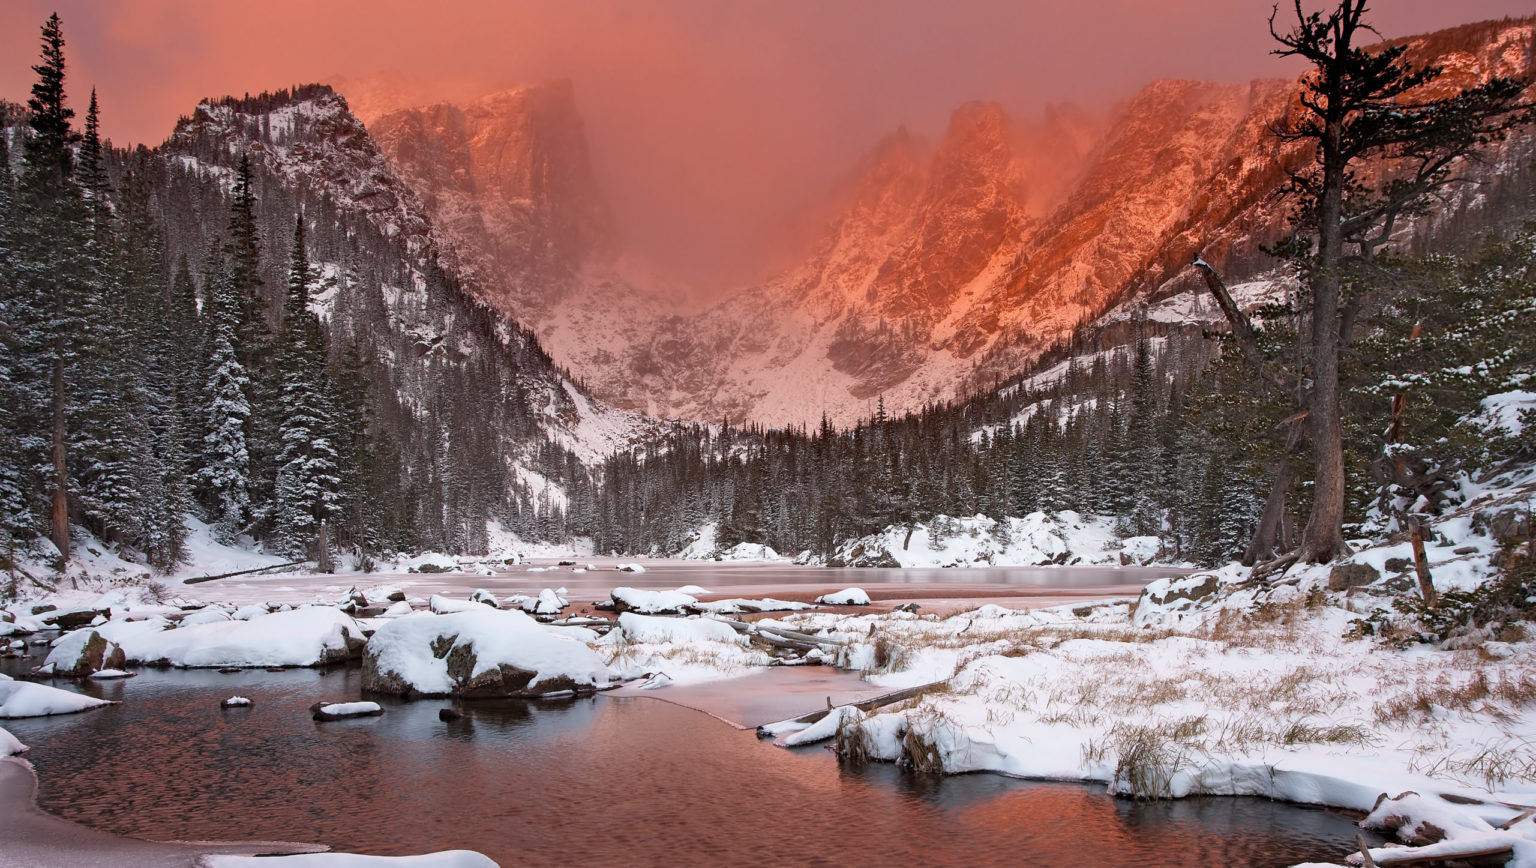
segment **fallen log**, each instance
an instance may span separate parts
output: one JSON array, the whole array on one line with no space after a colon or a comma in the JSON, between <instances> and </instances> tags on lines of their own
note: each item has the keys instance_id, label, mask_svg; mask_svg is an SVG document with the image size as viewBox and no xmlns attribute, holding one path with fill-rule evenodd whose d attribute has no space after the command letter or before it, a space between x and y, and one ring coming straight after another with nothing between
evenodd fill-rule
<instances>
[{"instance_id":1,"label":"fallen log","mask_svg":"<svg viewBox=\"0 0 1536 868\"><path fill-rule=\"evenodd\" d=\"M310 562L305 560L299 560L293 562L278 564L208 576L196 577L184 580L184 584L197 584L237 576L302 565Z\"/></svg>"}]
</instances>

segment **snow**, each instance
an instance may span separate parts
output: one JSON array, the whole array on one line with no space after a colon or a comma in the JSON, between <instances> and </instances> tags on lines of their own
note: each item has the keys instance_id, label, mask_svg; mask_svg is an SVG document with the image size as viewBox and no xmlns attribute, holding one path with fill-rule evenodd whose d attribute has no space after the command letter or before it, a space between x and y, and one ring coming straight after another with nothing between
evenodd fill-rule
<instances>
[{"instance_id":1,"label":"snow","mask_svg":"<svg viewBox=\"0 0 1536 868\"><path fill-rule=\"evenodd\" d=\"M382 708L378 703L370 701L359 701L357 702L335 703L327 703L320 706L317 710L316 714L328 717L346 717L372 715L382 712Z\"/></svg>"},{"instance_id":2,"label":"snow","mask_svg":"<svg viewBox=\"0 0 1536 868\"><path fill-rule=\"evenodd\" d=\"M112 704L106 701L41 684L7 679L0 681L0 718L20 718L73 713Z\"/></svg>"},{"instance_id":3,"label":"snow","mask_svg":"<svg viewBox=\"0 0 1536 868\"><path fill-rule=\"evenodd\" d=\"M0 757L16 755L27 751L29 748L4 728L0 728Z\"/></svg>"},{"instance_id":4,"label":"snow","mask_svg":"<svg viewBox=\"0 0 1536 868\"><path fill-rule=\"evenodd\" d=\"M533 614L556 615L570 603L559 595L555 590L544 587L536 598L526 598L521 605L523 611Z\"/></svg>"},{"instance_id":5,"label":"snow","mask_svg":"<svg viewBox=\"0 0 1536 868\"><path fill-rule=\"evenodd\" d=\"M115 680L133 677L137 674L135 673L119 669L103 669L89 675L90 678L96 680Z\"/></svg>"},{"instance_id":6,"label":"snow","mask_svg":"<svg viewBox=\"0 0 1536 868\"><path fill-rule=\"evenodd\" d=\"M708 642L719 642L728 644L747 645L747 637L725 623L707 619L692 618L688 619L640 615L626 612L619 616L618 622L626 640L638 643L650 644Z\"/></svg>"},{"instance_id":7,"label":"snow","mask_svg":"<svg viewBox=\"0 0 1536 868\"><path fill-rule=\"evenodd\" d=\"M842 591L823 595L817 598L816 603L831 605L869 606L871 602L869 595L860 588L849 588Z\"/></svg>"},{"instance_id":8,"label":"snow","mask_svg":"<svg viewBox=\"0 0 1536 868\"><path fill-rule=\"evenodd\" d=\"M602 687L610 680L607 667L587 645L569 637L552 634L523 612L492 610L481 607L481 611L399 619L383 624L369 641L365 651L365 686L370 672L397 679L401 686L420 695L449 695L465 688L472 680L506 666L534 674L526 689L536 693L539 685L559 681L587 687ZM473 655L473 666L451 674L448 660L456 653Z\"/></svg>"},{"instance_id":9,"label":"snow","mask_svg":"<svg viewBox=\"0 0 1536 868\"><path fill-rule=\"evenodd\" d=\"M694 596L678 591L661 591L643 590L627 587L616 587L611 592L612 600L627 610L647 614L680 611L683 607L697 605L698 601Z\"/></svg>"},{"instance_id":10,"label":"snow","mask_svg":"<svg viewBox=\"0 0 1536 868\"><path fill-rule=\"evenodd\" d=\"M252 705L252 700L246 696L235 695L223 700L222 705L226 707L244 707Z\"/></svg>"},{"instance_id":11,"label":"snow","mask_svg":"<svg viewBox=\"0 0 1536 868\"><path fill-rule=\"evenodd\" d=\"M246 621L227 620L214 623L177 627L163 619L134 620L114 619L96 628L105 638L120 645L131 662L190 668L209 667L244 667L312 666L344 660L365 640L357 621L332 607L313 606L256 616Z\"/></svg>"},{"instance_id":12,"label":"snow","mask_svg":"<svg viewBox=\"0 0 1536 868\"><path fill-rule=\"evenodd\" d=\"M480 853L466 850L450 850L421 855L392 857L339 853L328 853L251 857L216 855L203 857L202 862L212 868L265 868L270 865L279 868L497 868L497 863Z\"/></svg>"},{"instance_id":13,"label":"snow","mask_svg":"<svg viewBox=\"0 0 1536 868\"><path fill-rule=\"evenodd\" d=\"M429 606L432 612L438 614L447 614L463 612L477 612L489 608L496 608L494 603L470 600L464 601L455 600L439 595L431 595L429 602Z\"/></svg>"},{"instance_id":14,"label":"snow","mask_svg":"<svg viewBox=\"0 0 1536 868\"><path fill-rule=\"evenodd\" d=\"M1512 437L1520 437L1525 429L1521 419L1521 413L1536 413L1536 392L1517 390L1489 396L1481 401L1479 411L1466 421L1478 428L1499 430Z\"/></svg>"},{"instance_id":15,"label":"snow","mask_svg":"<svg viewBox=\"0 0 1536 868\"><path fill-rule=\"evenodd\" d=\"M903 568L1025 566L1057 564L1120 564L1121 543L1111 519L1085 516L1070 510L1051 514L1041 512L1006 519L1006 527L984 514L961 519L938 515L932 521L909 526L892 525L879 533L841 544L829 565L868 566L898 566ZM820 556L807 559L809 563L822 563Z\"/></svg>"}]
</instances>

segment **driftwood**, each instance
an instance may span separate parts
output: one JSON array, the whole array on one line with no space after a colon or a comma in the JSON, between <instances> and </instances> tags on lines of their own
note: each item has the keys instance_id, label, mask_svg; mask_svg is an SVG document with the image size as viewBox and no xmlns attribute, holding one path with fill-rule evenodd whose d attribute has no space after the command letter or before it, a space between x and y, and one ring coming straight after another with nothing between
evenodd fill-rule
<instances>
[{"instance_id":1,"label":"driftwood","mask_svg":"<svg viewBox=\"0 0 1536 868\"><path fill-rule=\"evenodd\" d=\"M1420 863L1434 863L1482 858L1507 859L1513 858L1513 847L1509 844L1485 844L1470 842L1463 848L1446 847L1443 843L1427 847L1413 848L1407 847L1376 850L1373 862L1370 853L1362 853L1361 864L1384 867L1388 866L1405 865ZM1349 861L1356 862L1352 855ZM1427 854L1420 851L1432 850Z\"/></svg>"},{"instance_id":2,"label":"driftwood","mask_svg":"<svg viewBox=\"0 0 1536 868\"><path fill-rule=\"evenodd\" d=\"M195 584L270 570L303 565L309 563L306 559L292 562L255 568L215 575L185 579L184 584Z\"/></svg>"},{"instance_id":3,"label":"driftwood","mask_svg":"<svg viewBox=\"0 0 1536 868\"><path fill-rule=\"evenodd\" d=\"M930 689L940 685L945 682L933 682L900 690L894 692L851 704L852 706L865 713L915 697ZM812 712L793 719L793 722L807 725L817 723L834 710L830 696L827 700L828 708ZM768 734L765 728L759 727L759 737L764 737Z\"/></svg>"},{"instance_id":4,"label":"driftwood","mask_svg":"<svg viewBox=\"0 0 1536 868\"><path fill-rule=\"evenodd\" d=\"M1356 840L1356 844L1360 852L1363 868L1377 868L1375 861L1371 858L1370 849L1364 838L1363 833L1357 833Z\"/></svg>"},{"instance_id":5,"label":"driftwood","mask_svg":"<svg viewBox=\"0 0 1536 868\"><path fill-rule=\"evenodd\" d=\"M782 644L797 643L813 647L843 647L845 643L830 639L781 628L723 618L711 619L729 625L739 633L751 634L756 633L787 641Z\"/></svg>"}]
</instances>

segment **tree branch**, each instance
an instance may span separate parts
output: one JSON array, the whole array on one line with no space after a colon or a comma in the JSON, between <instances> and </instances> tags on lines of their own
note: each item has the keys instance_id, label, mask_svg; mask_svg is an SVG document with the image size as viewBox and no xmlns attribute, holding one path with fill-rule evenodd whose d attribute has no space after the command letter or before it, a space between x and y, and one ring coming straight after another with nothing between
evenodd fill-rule
<instances>
[{"instance_id":1,"label":"tree branch","mask_svg":"<svg viewBox=\"0 0 1536 868\"><path fill-rule=\"evenodd\" d=\"M1294 393L1296 383L1274 371L1266 361L1258 340L1256 331L1247 315L1237 306L1229 291L1212 266L1198 257L1192 264L1200 273L1205 283L1231 327L1241 353L1265 381L1286 393Z\"/></svg>"}]
</instances>

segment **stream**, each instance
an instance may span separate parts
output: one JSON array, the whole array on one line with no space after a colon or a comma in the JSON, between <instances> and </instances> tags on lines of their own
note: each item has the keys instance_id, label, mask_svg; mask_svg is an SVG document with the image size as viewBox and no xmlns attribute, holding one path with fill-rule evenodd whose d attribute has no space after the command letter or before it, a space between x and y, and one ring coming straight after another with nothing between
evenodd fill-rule
<instances>
[{"instance_id":1,"label":"stream","mask_svg":"<svg viewBox=\"0 0 1536 868\"><path fill-rule=\"evenodd\" d=\"M499 701L463 704L464 718L442 723L437 714L450 700L387 701L384 716L318 724L309 718L310 703L358 697L360 670L146 671L127 681L83 684L77 689L124 703L83 714L6 721L5 726L26 744L41 783L39 803L47 811L98 829L155 840L266 839L321 842L339 850L392 856L464 847L485 853L504 865L929 865L1270 866L1343 858L1357 829L1342 813L1250 798L1216 797L1145 803L1109 797L1099 785L1029 782L988 774L946 777L916 774L882 764L849 769L820 747L785 751L703 713L654 698L604 696L542 703ZM253 698L254 708L221 710L218 700L237 694ZM802 691L807 710L821 705L816 682ZM775 678L827 677L805 669Z\"/></svg>"}]
</instances>

